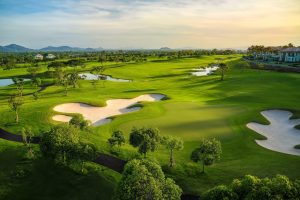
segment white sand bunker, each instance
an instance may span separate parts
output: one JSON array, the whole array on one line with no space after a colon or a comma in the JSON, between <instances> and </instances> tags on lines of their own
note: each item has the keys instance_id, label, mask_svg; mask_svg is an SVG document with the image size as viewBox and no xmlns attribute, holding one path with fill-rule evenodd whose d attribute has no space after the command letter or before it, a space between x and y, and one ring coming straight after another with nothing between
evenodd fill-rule
<instances>
[{"instance_id":1,"label":"white sand bunker","mask_svg":"<svg viewBox=\"0 0 300 200\"><path fill-rule=\"evenodd\" d=\"M300 119L294 119L290 120L292 113L288 111L278 110L268 110L260 113L270 122L270 125L264 125L252 122L247 124L247 127L253 130L266 137L267 137L267 140L256 140L256 143L268 149L279 152L294 155L300 155L300 149L295 149L294 146L300 144L300 130L293 128L300 123Z\"/></svg>"},{"instance_id":2,"label":"white sand bunker","mask_svg":"<svg viewBox=\"0 0 300 200\"><path fill-rule=\"evenodd\" d=\"M107 123L111 121L110 117L127 113L139 110L141 107L137 107L127 108L133 106L139 102L146 101L152 102L154 101L158 101L164 98L165 96L161 94L145 94L132 99L118 99L108 100L105 107L97 107L89 105L82 103L68 103L59 105L54 107L55 111L66 113L77 113L82 114L85 119L91 121L92 125L97 126ZM64 115L56 115L52 117L53 120L63 122L69 122L72 117Z\"/></svg>"}]
</instances>

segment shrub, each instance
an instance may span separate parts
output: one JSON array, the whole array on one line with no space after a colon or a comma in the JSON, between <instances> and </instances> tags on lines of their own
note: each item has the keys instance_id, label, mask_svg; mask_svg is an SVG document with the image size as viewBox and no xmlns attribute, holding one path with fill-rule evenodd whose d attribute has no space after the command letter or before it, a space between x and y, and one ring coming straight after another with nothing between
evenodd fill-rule
<instances>
[{"instance_id":1,"label":"shrub","mask_svg":"<svg viewBox=\"0 0 300 200\"><path fill-rule=\"evenodd\" d=\"M76 115L70 120L69 124L81 129L82 130L86 130L90 124L91 123L87 120L83 120L85 119L80 115Z\"/></svg>"}]
</instances>

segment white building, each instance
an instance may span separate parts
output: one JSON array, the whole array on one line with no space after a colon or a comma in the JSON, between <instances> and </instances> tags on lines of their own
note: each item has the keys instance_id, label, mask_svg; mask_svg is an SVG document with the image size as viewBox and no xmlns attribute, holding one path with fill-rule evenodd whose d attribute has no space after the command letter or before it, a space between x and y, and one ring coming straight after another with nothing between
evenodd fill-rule
<instances>
[{"instance_id":1,"label":"white building","mask_svg":"<svg viewBox=\"0 0 300 200\"><path fill-rule=\"evenodd\" d=\"M54 59L55 57L56 56L52 54L49 54L45 57L48 59Z\"/></svg>"},{"instance_id":2,"label":"white building","mask_svg":"<svg viewBox=\"0 0 300 200\"><path fill-rule=\"evenodd\" d=\"M38 53L35 57L34 56L35 60L43 60L43 55L39 54Z\"/></svg>"},{"instance_id":3,"label":"white building","mask_svg":"<svg viewBox=\"0 0 300 200\"><path fill-rule=\"evenodd\" d=\"M285 49L280 52L280 60L286 62L300 62L300 47L290 47Z\"/></svg>"}]
</instances>

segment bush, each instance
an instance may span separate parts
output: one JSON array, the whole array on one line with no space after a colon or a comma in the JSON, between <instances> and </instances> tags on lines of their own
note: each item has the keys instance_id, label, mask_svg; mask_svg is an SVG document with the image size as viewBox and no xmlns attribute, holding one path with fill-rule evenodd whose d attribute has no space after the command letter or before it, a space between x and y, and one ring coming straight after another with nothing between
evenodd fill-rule
<instances>
[{"instance_id":1,"label":"bush","mask_svg":"<svg viewBox=\"0 0 300 200\"><path fill-rule=\"evenodd\" d=\"M180 200L182 192L181 188L175 184L175 183L172 179L166 178L159 165L155 163L148 160L138 160L134 159L127 163L124 170L122 179L119 183L115 197L120 200L145 199L161 199Z\"/></svg>"},{"instance_id":2,"label":"bush","mask_svg":"<svg viewBox=\"0 0 300 200\"><path fill-rule=\"evenodd\" d=\"M84 120L84 118L80 115L76 115L70 120L69 124L81 129L81 130L85 130L89 128L87 127L91 124L90 123L88 120Z\"/></svg>"},{"instance_id":3,"label":"bush","mask_svg":"<svg viewBox=\"0 0 300 200\"><path fill-rule=\"evenodd\" d=\"M211 189L204 194L203 199L204 200L237 200L238 198L237 194L234 193L231 189L226 186L222 185L216 187L212 189Z\"/></svg>"},{"instance_id":4,"label":"bush","mask_svg":"<svg viewBox=\"0 0 300 200\"><path fill-rule=\"evenodd\" d=\"M204 194L204 199L211 200L224 199L229 200L233 199L250 200L271 200L276 199L281 200L285 199L290 200L299 200L300 188L300 183L299 179L294 182L290 181L287 177L282 175L278 175L272 179L266 178L261 179L257 177L249 175L247 175L241 179L236 179L227 187L222 185L211 189Z\"/></svg>"}]
</instances>

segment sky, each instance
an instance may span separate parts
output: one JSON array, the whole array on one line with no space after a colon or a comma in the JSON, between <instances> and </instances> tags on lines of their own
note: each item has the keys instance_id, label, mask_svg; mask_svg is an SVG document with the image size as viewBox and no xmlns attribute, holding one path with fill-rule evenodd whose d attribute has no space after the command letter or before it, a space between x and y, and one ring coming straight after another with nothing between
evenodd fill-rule
<instances>
[{"instance_id":1,"label":"sky","mask_svg":"<svg viewBox=\"0 0 300 200\"><path fill-rule=\"evenodd\" d=\"M47 46L55 46L66 45L80 47L127 48L158 48L166 46L172 48L201 48L205 49L218 48L228 48L243 49L253 44L259 44L275 46L290 43L300 46L300 0L0 0L0 45L5 45L13 43L32 48L41 48Z\"/></svg>"}]
</instances>

